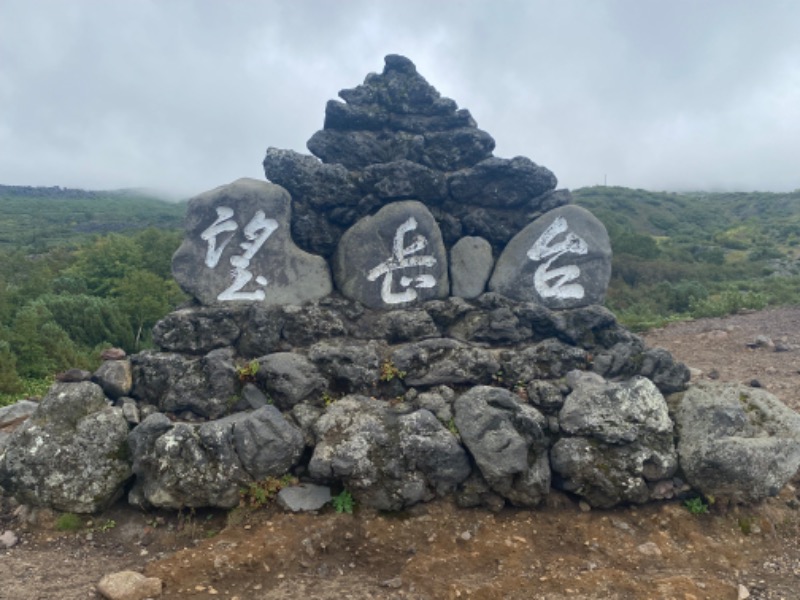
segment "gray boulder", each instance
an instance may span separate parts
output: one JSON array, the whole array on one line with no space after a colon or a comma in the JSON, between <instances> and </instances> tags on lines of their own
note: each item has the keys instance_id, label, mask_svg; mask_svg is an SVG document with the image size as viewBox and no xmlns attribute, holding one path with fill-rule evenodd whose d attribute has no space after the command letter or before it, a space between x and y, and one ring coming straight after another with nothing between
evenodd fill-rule
<instances>
[{"instance_id":1,"label":"gray boulder","mask_svg":"<svg viewBox=\"0 0 800 600\"><path fill-rule=\"evenodd\" d=\"M92 379L96 383L100 385L106 396L113 400L116 400L129 394L132 388L132 367L129 359L124 359L120 360L114 360L104 361L94 373Z\"/></svg>"},{"instance_id":2,"label":"gray boulder","mask_svg":"<svg viewBox=\"0 0 800 600\"><path fill-rule=\"evenodd\" d=\"M753 502L778 493L800 468L800 415L785 406L776 398L766 391L735 384L705 382L692 386L683 394L675 409L675 419L679 435L678 450L681 467L690 485L706 495L737 502Z\"/></svg>"},{"instance_id":3,"label":"gray boulder","mask_svg":"<svg viewBox=\"0 0 800 600\"><path fill-rule=\"evenodd\" d=\"M537 165L525 157L519 156L512 159L505 159L494 157L482 161L473 167L458 171L449 178L449 186L452 197L459 202L500 208L523 207L529 210L537 208L530 205L545 193L555 189L557 182L555 175L549 169Z\"/></svg>"},{"instance_id":4,"label":"gray boulder","mask_svg":"<svg viewBox=\"0 0 800 600\"><path fill-rule=\"evenodd\" d=\"M309 465L309 475L320 482L341 481L361 505L368 506L381 510L398 510L452 491L469 476L470 468L466 453L453 435L427 409L405 414L395 414L385 403L362 396L347 396L331 404L315 426L316 437L318 441Z\"/></svg>"},{"instance_id":5,"label":"gray boulder","mask_svg":"<svg viewBox=\"0 0 800 600\"><path fill-rule=\"evenodd\" d=\"M367 306L382 309L399 308L417 304L429 299L446 297L449 293L447 258L439 228L429 210L421 202L405 201L386 206L373 216L363 218L343 235L334 257L333 270L337 287L345 297L361 302Z\"/></svg>"},{"instance_id":6,"label":"gray boulder","mask_svg":"<svg viewBox=\"0 0 800 600\"><path fill-rule=\"evenodd\" d=\"M179 354L144 351L131 357L134 382L131 396L139 400L156 406L162 411L175 413L188 410L199 416L209 418L219 418L229 411L237 395L239 384L233 350L229 348L215 350L200 358L188 357Z\"/></svg>"},{"instance_id":7,"label":"gray boulder","mask_svg":"<svg viewBox=\"0 0 800 600\"><path fill-rule=\"evenodd\" d=\"M111 408L99 385L89 382L55 383L31 417L13 433L4 451L0 456L0 485L22 503L53 508L61 511L79 513L94 513L105 509L121 495L125 483L131 476L127 439L128 424L120 408Z\"/></svg>"},{"instance_id":8,"label":"gray boulder","mask_svg":"<svg viewBox=\"0 0 800 600\"><path fill-rule=\"evenodd\" d=\"M513 238L499 257L488 288L517 301L533 301L555 309L571 308L603 303L611 272L611 246L605 227L588 210L570 204L551 211L528 225Z\"/></svg>"},{"instance_id":9,"label":"gray boulder","mask_svg":"<svg viewBox=\"0 0 800 600\"><path fill-rule=\"evenodd\" d=\"M281 335L284 340L293 347L308 346L320 340L344 336L347 332L343 320L334 310L314 304L308 304L301 306L289 305L282 307L282 325Z\"/></svg>"},{"instance_id":10,"label":"gray boulder","mask_svg":"<svg viewBox=\"0 0 800 600\"><path fill-rule=\"evenodd\" d=\"M233 431L233 446L244 469L252 479L257 481L272 476L279 476L285 474L298 463L305 445L302 432L283 417L279 410L272 406L268 405L250 413L243 419L235 421Z\"/></svg>"},{"instance_id":11,"label":"gray boulder","mask_svg":"<svg viewBox=\"0 0 800 600\"><path fill-rule=\"evenodd\" d=\"M352 333L354 337L365 339L382 339L391 344L413 341L440 336L440 332L434 321L427 311L420 309L405 309L407 310L378 311L370 311L359 319L355 325Z\"/></svg>"},{"instance_id":12,"label":"gray boulder","mask_svg":"<svg viewBox=\"0 0 800 600\"><path fill-rule=\"evenodd\" d=\"M330 487L317 485L309 483L302 483L297 485L283 488L277 493L277 503L285 510L293 512L303 512L316 511L322 508L332 500Z\"/></svg>"},{"instance_id":13,"label":"gray boulder","mask_svg":"<svg viewBox=\"0 0 800 600\"><path fill-rule=\"evenodd\" d=\"M444 338L435 338L414 343L399 345L394 347L390 356L390 362L395 368L404 373L403 380L408 386L429 386L463 384L478 384L490 382L493 374L500 370L500 365L495 354L491 350L475 347L456 340Z\"/></svg>"},{"instance_id":14,"label":"gray boulder","mask_svg":"<svg viewBox=\"0 0 800 600\"><path fill-rule=\"evenodd\" d=\"M465 236L454 244L450 252L450 263L451 295L469 299L475 298L484 292L494 265L491 244L481 237Z\"/></svg>"},{"instance_id":15,"label":"gray boulder","mask_svg":"<svg viewBox=\"0 0 800 600\"><path fill-rule=\"evenodd\" d=\"M38 403L28 400L21 400L13 404L4 407L0 407L0 453L6 444L12 433L18 428L31 416L38 406Z\"/></svg>"},{"instance_id":16,"label":"gray boulder","mask_svg":"<svg viewBox=\"0 0 800 600\"><path fill-rule=\"evenodd\" d=\"M550 486L550 470L547 450L546 419L539 411L529 405L521 404L517 396L505 389L486 386L477 386L466 392L454 402L455 423L464 444L473 456L481 474L492 490L518 506L537 506L548 493Z\"/></svg>"},{"instance_id":17,"label":"gray boulder","mask_svg":"<svg viewBox=\"0 0 800 600\"><path fill-rule=\"evenodd\" d=\"M650 380L639 376L621 383L610 383L594 373L571 372L567 378L567 385L572 389L559 413L559 426L563 437L555 443L551 451L551 463L554 475L554 483L560 488L582 496L593 506L605 508L628 502L643 503L651 499L650 489L660 481L671 478L677 467L677 456L673 442L673 424L669 417L667 404L660 392Z\"/></svg>"},{"instance_id":18,"label":"gray boulder","mask_svg":"<svg viewBox=\"0 0 800 600\"><path fill-rule=\"evenodd\" d=\"M173 275L182 289L207 305L224 302L255 302L265 304L286 304L299 303L324 297L333 291L326 260L298 249L290 237L291 199L286 190L275 185L250 179L240 179L231 184L214 189L190 200L185 223L186 235L183 243L173 257Z\"/></svg>"},{"instance_id":19,"label":"gray boulder","mask_svg":"<svg viewBox=\"0 0 800 600\"><path fill-rule=\"evenodd\" d=\"M128 498L132 504L162 508L209 507L232 508L239 503L239 489L263 478L282 476L298 463L304 446L302 433L282 417L279 411L270 405L250 413L241 413L202 424L174 423L161 413L150 415L131 433L129 439L136 482Z\"/></svg>"},{"instance_id":20,"label":"gray boulder","mask_svg":"<svg viewBox=\"0 0 800 600\"><path fill-rule=\"evenodd\" d=\"M261 387L274 402L277 407L283 410L289 410L295 405L304 401L312 403L321 402L320 398L327 385L326 379L322 377L316 367L306 356L297 353L281 352L267 355L259 359L259 368L256 378Z\"/></svg>"},{"instance_id":21,"label":"gray boulder","mask_svg":"<svg viewBox=\"0 0 800 600\"><path fill-rule=\"evenodd\" d=\"M352 341L337 341L333 340L320 342L309 348L308 357L317 367L322 374L332 383L332 387L347 391L371 389L377 383L380 373L380 362L379 347L377 343L373 341L356 343Z\"/></svg>"},{"instance_id":22,"label":"gray boulder","mask_svg":"<svg viewBox=\"0 0 800 600\"><path fill-rule=\"evenodd\" d=\"M241 331L237 321L238 311L229 306L217 306L213 307L197 307L185 308L174 311L156 323L153 329L153 342L164 351L194 354L205 354L215 349L233 345L240 336Z\"/></svg>"},{"instance_id":23,"label":"gray boulder","mask_svg":"<svg viewBox=\"0 0 800 600\"><path fill-rule=\"evenodd\" d=\"M280 350L281 339L284 323L284 307L276 306L250 305L246 313L244 323L241 327L241 333L236 347L240 355L247 358L255 358Z\"/></svg>"}]
</instances>

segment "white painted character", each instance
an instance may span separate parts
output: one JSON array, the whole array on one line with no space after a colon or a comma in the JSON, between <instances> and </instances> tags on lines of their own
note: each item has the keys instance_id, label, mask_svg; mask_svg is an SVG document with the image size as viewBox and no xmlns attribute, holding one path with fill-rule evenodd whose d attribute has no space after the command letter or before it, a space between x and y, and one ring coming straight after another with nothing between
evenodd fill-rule
<instances>
[{"instance_id":1,"label":"white painted character","mask_svg":"<svg viewBox=\"0 0 800 600\"><path fill-rule=\"evenodd\" d=\"M568 265L550 270L552 263L565 254L584 255L588 253L588 245L583 239L568 230L568 224L565 218L559 216L554 221L535 242L526 255L533 261L548 260L539 265L534 274L534 287L542 298L577 299L583 299L585 292L583 286L577 283L573 283L580 275L581 271L577 265ZM560 234L565 234L562 240L557 242L555 240Z\"/></svg>"},{"instance_id":2,"label":"white painted character","mask_svg":"<svg viewBox=\"0 0 800 600\"><path fill-rule=\"evenodd\" d=\"M244 236L247 241L240 243L240 247L244 252L239 255L234 255L229 259L232 266L231 275L233 279L232 285L219 294L217 299L221 301L234 300L263 300L265 296L264 290L260 289L250 292L241 292L242 288L253 279L253 273L248 270L251 260L273 232L279 227L276 219L268 219L263 211L259 210L244 228ZM224 206L216 207L217 218L213 224L201 233L201 238L206 241L208 245L205 261L206 266L213 269L217 266L224 250L234 236L234 232L238 229L238 225L232 218L235 212L231 208ZM257 276L254 281L263 287L267 285L268 281L264 276ZM227 232L231 232L222 242L218 244L217 236Z\"/></svg>"},{"instance_id":3,"label":"white painted character","mask_svg":"<svg viewBox=\"0 0 800 600\"><path fill-rule=\"evenodd\" d=\"M233 233L226 237L218 247L217 244L217 236L225 232L235 232L238 227L237 223L231 220L234 214L233 209L223 206L216 207L217 218L212 225L201 233L201 238L208 243L207 251L205 261L206 266L212 269L216 267L226 246L230 242L233 237Z\"/></svg>"},{"instance_id":4,"label":"white painted character","mask_svg":"<svg viewBox=\"0 0 800 600\"><path fill-rule=\"evenodd\" d=\"M404 246L406 234L417 229L418 223L414 217L409 217L396 231L393 241L393 248L391 257L368 272L367 276L368 282L376 281L379 277L384 276L381 287L381 299L388 304L396 304L415 300L418 295L416 289L435 287L436 281L431 274L423 274L412 277L402 276L399 281L400 286L406 288L401 292L393 292L393 271L411 267L432 267L438 262L433 255L425 255L411 256L427 247L429 241L423 236L418 234L414 236L408 246Z\"/></svg>"}]
</instances>

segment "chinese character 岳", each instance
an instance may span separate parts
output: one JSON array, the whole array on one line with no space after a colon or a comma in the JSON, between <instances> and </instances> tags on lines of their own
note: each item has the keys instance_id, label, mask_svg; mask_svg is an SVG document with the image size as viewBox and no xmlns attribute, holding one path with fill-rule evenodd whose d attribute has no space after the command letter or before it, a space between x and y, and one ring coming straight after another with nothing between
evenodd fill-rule
<instances>
[{"instance_id":1,"label":"chinese character \u5cb3","mask_svg":"<svg viewBox=\"0 0 800 600\"><path fill-rule=\"evenodd\" d=\"M393 248L391 257L368 272L367 276L368 282L376 281L379 277L384 276L381 287L381 299L388 304L394 304L416 300L418 294L415 288L433 288L437 282L431 274L421 274L414 277L402 276L399 280L400 287L406 288L400 292L393 292L393 273L397 270L413 267L432 267L438 262L433 255L423 255L411 256L427 247L428 241L420 234L415 235L408 246L404 246L406 234L417 229L418 223L414 217L409 217L396 231L393 241Z\"/></svg>"}]
</instances>

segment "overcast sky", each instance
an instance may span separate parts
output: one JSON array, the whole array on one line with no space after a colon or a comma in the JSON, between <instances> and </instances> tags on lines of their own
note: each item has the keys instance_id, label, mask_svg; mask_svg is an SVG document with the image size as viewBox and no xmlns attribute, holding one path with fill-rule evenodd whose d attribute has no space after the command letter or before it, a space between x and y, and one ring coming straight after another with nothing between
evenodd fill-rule
<instances>
[{"instance_id":1,"label":"overcast sky","mask_svg":"<svg viewBox=\"0 0 800 600\"><path fill-rule=\"evenodd\" d=\"M367 73L382 71L384 54L399 53L409 57L430 83L465 109L496 139L496 157L524 155L554 171L561 187L573 188L604 183L655 190L689 189L788 191L800 188L800 4L794 0L284 0L0 0L0 183L91 188L152 187L192 195L244 176L264 178L261 162L268 145L306 152L305 141L323 125L325 101L362 82Z\"/></svg>"}]
</instances>

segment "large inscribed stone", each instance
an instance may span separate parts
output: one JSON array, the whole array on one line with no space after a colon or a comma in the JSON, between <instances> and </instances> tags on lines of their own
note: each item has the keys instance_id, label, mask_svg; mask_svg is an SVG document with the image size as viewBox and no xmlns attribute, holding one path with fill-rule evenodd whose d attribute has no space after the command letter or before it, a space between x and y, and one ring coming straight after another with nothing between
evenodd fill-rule
<instances>
[{"instance_id":1,"label":"large inscribed stone","mask_svg":"<svg viewBox=\"0 0 800 600\"><path fill-rule=\"evenodd\" d=\"M574 308L603 302L611 274L611 245L604 225L588 211L575 205L568 205L554 209L528 225L511 240L499 258L489 284L489 289L514 300L535 302L554 309Z\"/></svg>"},{"instance_id":2,"label":"large inscribed stone","mask_svg":"<svg viewBox=\"0 0 800 600\"><path fill-rule=\"evenodd\" d=\"M207 305L224 302L256 302L266 304L298 304L326 296L333 290L329 269L324 259L301 250L295 246L290 234L291 198L282 187L251 179L239 179L231 184L214 189L190 200L185 224L186 236L183 243L173 257L172 268L174 277L182 289Z\"/></svg>"},{"instance_id":3,"label":"large inscribed stone","mask_svg":"<svg viewBox=\"0 0 800 600\"><path fill-rule=\"evenodd\" d=\"M388 205L374 215L363 218L343 235L333 261L334 276L337 287L343 295L373 308L384 309L402 308L427 300L448 297L449 291L447 257L439 228L430 212L421 202L405 201Z\"/></svg>"}]
</instances>

